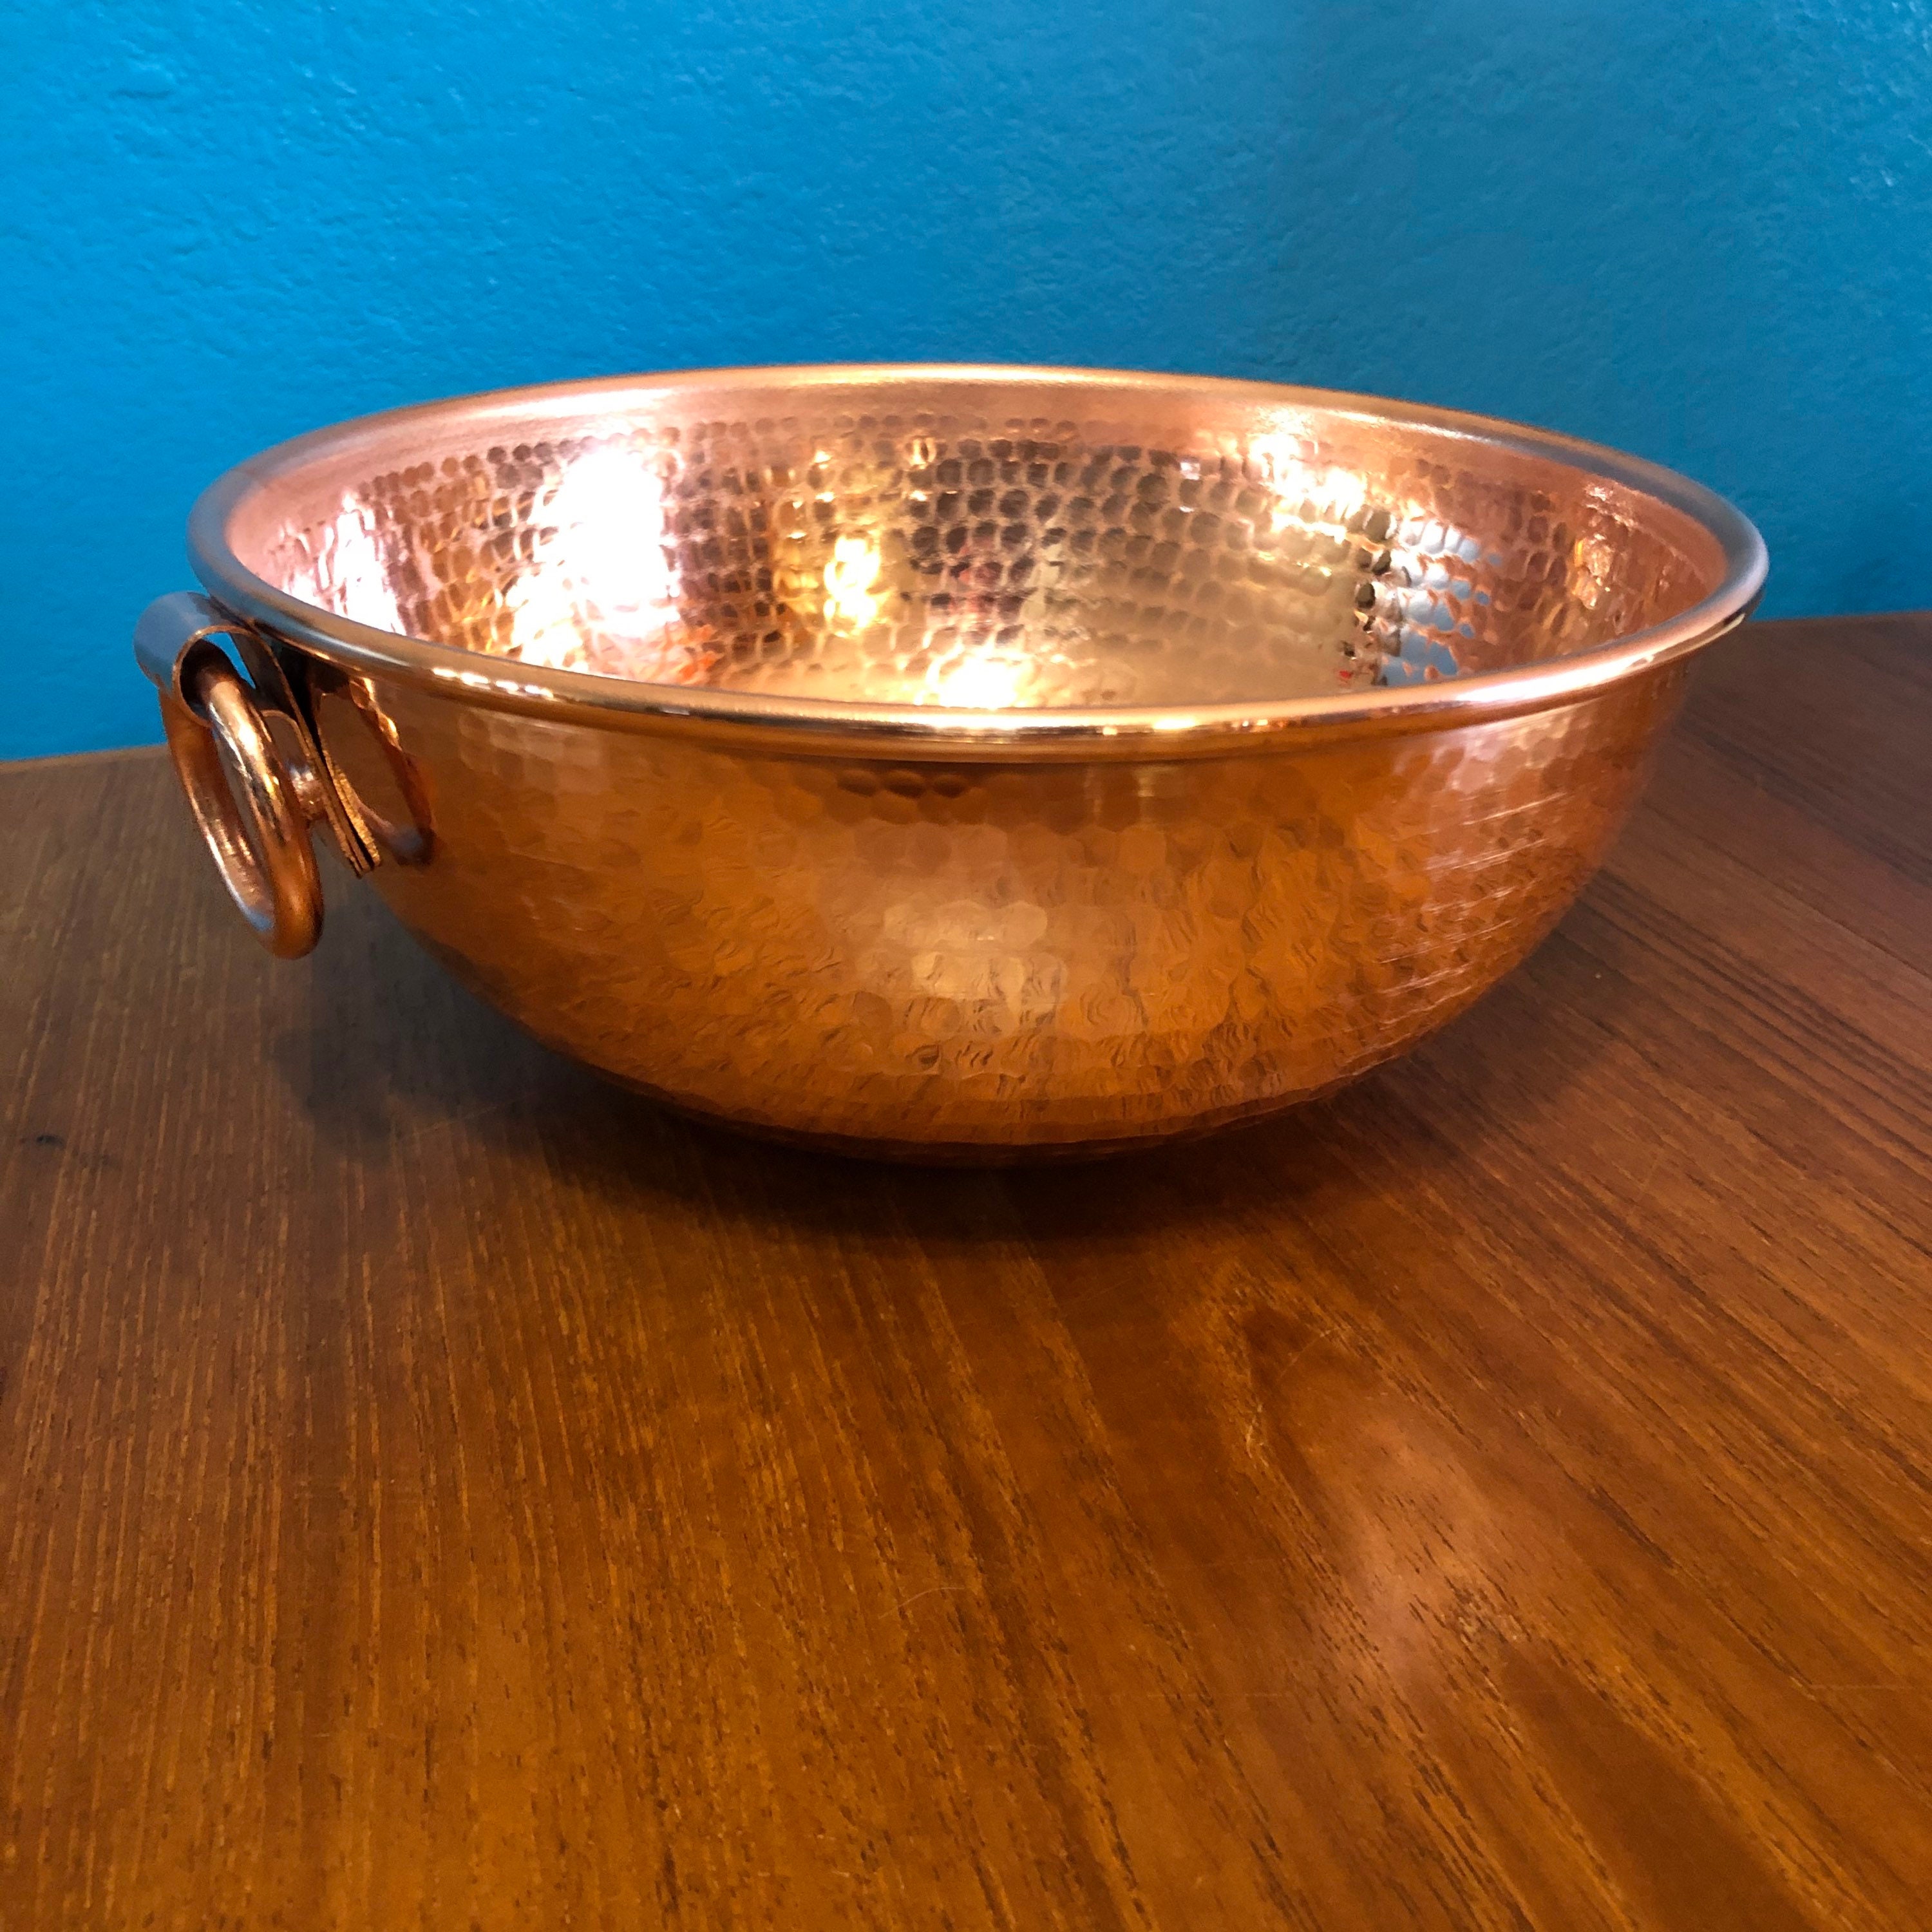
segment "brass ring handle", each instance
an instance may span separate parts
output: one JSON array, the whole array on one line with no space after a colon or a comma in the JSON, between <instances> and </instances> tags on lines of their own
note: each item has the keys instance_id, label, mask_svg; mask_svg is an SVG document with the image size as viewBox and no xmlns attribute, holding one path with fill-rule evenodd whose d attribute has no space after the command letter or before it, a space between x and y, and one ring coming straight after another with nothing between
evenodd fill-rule
<instances>
[{"instance_id":1,"label":"brass ring handle","mask_svg":"<svg viewBox=\"0 0 1932 1932\"><path fill-rule=\"evenodd\" d=\"M194 593L175 593L148 607L136 631L136 656L160 692L162 720L175 767L200 828L231 898L262 945L279 958L296 958L313 950L323 919L322 889L310 835L311 822L322 814L311 773L292 769L276 746L254 688L209 638L214 633L235 632L239 622Z\"/></svg>"}]
</instances>

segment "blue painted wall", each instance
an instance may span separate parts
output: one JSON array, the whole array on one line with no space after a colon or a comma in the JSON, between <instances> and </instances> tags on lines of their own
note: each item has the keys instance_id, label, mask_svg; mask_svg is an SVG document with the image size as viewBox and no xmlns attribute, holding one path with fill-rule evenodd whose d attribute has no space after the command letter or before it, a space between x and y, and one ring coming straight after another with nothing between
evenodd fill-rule
<instances>
[{"instance_id":1,"label":"blue painted wall","mask_svg":"<svg viewBox=\"0 0 1932 1932\"><path fill-rule=\"evenodd\" d=\"M626 368L790 358L954 358L1063 361L1260 374L1462 404L1562 427L1672 462L1736 496L1762 524L1774 553L1772 611L1846 611L1926 602L1911 536L1928 526L1932 364L1932 3L1902 0L0 0L0 371L13 488L4 542L8 644L0 755L109 746L155 737L152 704L127 653L131 619L150 593L185 584L180 526L200 486L256 447L345 415L461 389Z\"/></svg>"}]
</instances>

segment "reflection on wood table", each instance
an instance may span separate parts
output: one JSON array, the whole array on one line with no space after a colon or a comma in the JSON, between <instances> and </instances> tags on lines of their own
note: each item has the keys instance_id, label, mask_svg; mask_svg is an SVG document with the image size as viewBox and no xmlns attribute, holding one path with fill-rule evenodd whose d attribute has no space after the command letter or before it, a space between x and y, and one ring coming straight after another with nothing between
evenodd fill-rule
<instances>
[{"instance_id":1,"label":"reflection on wood table","mask_svg":"<svg viewBox=\"0 0 1932 1932\"><path fill-rule=\"evenodd\" d=\"M157 752L0 768L0 1053L7 1112L0 1236L0 1918L10 1932L97 1927L1466 1928L1909 1928L1932 1913L1932 619L1760 626L1712 653L1648 799L1602 878L1526 968L1423 1051L1332 1102L1238 1136L1102 1166L986 1174L866 1168L686 1126L548 1056L471 1002L342 880L320 952L293 968L258 954L226 907Z\"/></svg>"}]
</instances>

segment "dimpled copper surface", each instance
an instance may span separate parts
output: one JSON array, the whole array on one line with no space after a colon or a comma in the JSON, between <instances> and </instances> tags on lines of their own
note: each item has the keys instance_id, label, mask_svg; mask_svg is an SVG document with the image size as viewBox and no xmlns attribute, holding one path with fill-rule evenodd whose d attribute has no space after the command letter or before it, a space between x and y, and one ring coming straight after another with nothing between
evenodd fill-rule
<instances>
[{"instance_id":1,"label":"dimpled copper surface","mask_svg":"<svg viewBox=\"0 0 1932 1932\"><path fill-rule=\"evenodd\" d=\"M1604 854L1681 689L1687 650L1738 620L1762 572L1754 532L1693 485L1530 432L1262 386L1033 371L732 372L438 404L289 445L217 486L196 517L197 567L217 596L279 634L334 781L379 858L372 881L418 937L487 999L560 1049L685 1108L761 1130L885 1154L967 1160L1117 1148L1257 1115L1350 1078L1460 1010L1536 944ZM1714 599L1667 653L1565 682L1563 664Z\"/></svg>"},{"instance_id":2,"label":"dimpled copper surface","mask_svg":"<svg viewBox=\"0 0 1932 1932\"><path fill-rule=\"evenodd\" d=\"M1708 546L1696 526L1609 483L1579 493L1572 472L1420 430L1391 440L1384 426L1309 410L1277 410L1234 425L1177 427L1160 398L1136 399L1140 418L890 406L890 394L856 404L710 420L670 410L644 423L498 422L394 452L414 459L348 478L262 541L260 572L303 601L374 626L521 662L646 680L844 699L974 707L1181 704L1312 696L1544 660L1612 639L1695 602Z\"/></svg>"},{"instance_id":3,"label":"dimpled copper surface","mask_svg":"<svg viewBox=\"0 0 1932 1932\"><path fill-rule=\"evenodd\" d=\"M434 799L435 856L428 865L382 864L372 876L398 914L474 988L555 1047L683 1106L766 1130L939 1156L1122 1144L1250 1117L1316 1093L1387 1058L1466 1005L1540 939L1599 860L1639 784L1645 751L1674 704L1682 672L1672 665L1575 706L1456 730L1360 740L1294 754L1095 764L917 764L762 754L655 734L602 731L460 704L400 685L380 695ZM320 712L340 764L368 766L359 713L332 700Z\"/></svg>"}]
</instances>

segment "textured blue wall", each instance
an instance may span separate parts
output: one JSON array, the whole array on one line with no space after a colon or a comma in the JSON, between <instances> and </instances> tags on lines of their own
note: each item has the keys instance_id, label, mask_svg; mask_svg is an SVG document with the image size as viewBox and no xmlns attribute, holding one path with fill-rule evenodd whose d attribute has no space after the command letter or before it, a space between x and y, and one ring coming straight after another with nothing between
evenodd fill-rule
<instances>
[{"instance_id":1,"label":"textured blue wall","mask_svg":"<svg viewBox=\"0 0 1932 1932\"><path fill-rule=\"evenodd\" d=\"M1900 535L1927 527L1924 442L1932 418L1932 6L1874 0L0 0L0 368L15 504L5 533L8 642L0 755L153 739L153 706L126 650L130 620L149 594L186 583L179 531L198 488L254 448L342 416L466 388L625 369L760 360L940 358L1064 361L1266 375L1466 405L1564 428L1676 464L1738 499L1771 542L1774 611L1841 611L1924 602L1918 558Z\"/></svg>"}]
</instances>

